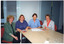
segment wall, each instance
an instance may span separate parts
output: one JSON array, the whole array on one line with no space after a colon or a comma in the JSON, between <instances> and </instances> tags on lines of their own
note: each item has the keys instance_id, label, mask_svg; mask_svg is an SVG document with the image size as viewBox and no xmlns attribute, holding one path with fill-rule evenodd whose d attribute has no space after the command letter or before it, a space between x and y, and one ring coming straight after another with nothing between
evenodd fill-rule
<instances>
[{"instance_id":1,"label":"wall","mask_svg":"<svg viewBox=\"0 0 64 44\"><path fill-rule=\"evenodd\" d=\"M16 9L16 1L7 1L6 5L7 3L7 17L9 15L13 15L14 17L14 21L15 23L17 19L15 18L17 18Z\"/></svg>"},{"instance_id":2,"label":"wall","mask_svg":"<svg viewBox=\"0 0 64 44\"><path fill-rule=\"evenodd\" d=\"M3 9L4 11L4 19L1 19L2 24L3 23L6 23L6 19L8 15L13 15L15 19L14 18L14 22L16 22L17 15L16 17L17 13L16 15L16 2L14 1L4 1Z\"/></svg>"},{"instance_id":3,"label":"wall","mask_svg":"<svg viewBox=\"0 0 64 44\"><path fill-rule=\"evenodd\" d=\"M31 18L32 20L32 15L33 13L37 13L38 15L38 19L44 21L45 20L45 16L46 14L50 14L51 16L51 5L51 1L16 1L18 2L12 1L6 1L8 2L4 1L4 6L3 4L4 8L3 6L4 12L4 19L1 19L1 22L4 23L6 22L6 17L9 15L14 15L15 19L14 20L15 23L17 21L21 13L22 14L25 16L27 23ZM52 15L51 18L52 16L52 19L55 23L56 24L58 29L60 30L62 27L62 21L64 25L64 23L62 19L62 15L63 17L62 12L63 12L62 9L62 3L58 1L53 1Z\"/></svg>"},{"instance_id":4,"label":"wall","mask_svg":"<svg viewBox=\"0 0 64 44\"><path fill-rule=\"evenodd\" d=\"M45 16L46 14L50 14L51 15L51 19L54 21L57 26L58 30L60 30L62 26L62 14L63 16L62 11L63 13L62 8L62 3L59 1L53 1L53 5L51 1L42 1L41 8L41 20L44 21L45 20ZM52 16L51 13L51 3L52 5Z\"/></svg>"},{"instance_id":5,"label":"wall","mask_svg":"<svg viewBox=\"0 0 64 44\"><path fill-rule=\"evenodd\" d=\"M63 4L64 3L60 2L60 10L59 21L59 30L62 29L63 21Z\"/></svg>"},{"instance_id":6,"label":"wall","mask_svg":"<svg viewBox=\"0 0 64 44\"><path fill-rule=\"evenodd\" d=\"M17 4L17 21L19 17L22 13L24 15L26 19L24 19L28 22L31 18L32 20L32 17L33 13L37 13L38 17L38 19L41 19L41 2L37 1L18 1Z\"/></svg>"},{"instance_id":7,"label":"wall","mask_svg":"<svg viewBox=\"0 0 64 44\"><path fill-rule=\"evenodd\" d=\"M57 29L59 29L59 22L60 10L60 2L58 1L54 1L53 4L52 14L52 18L55 22L56 26L57 24Z\"/></svg>"},{"instance_id":8,"label":"wall","mask_svg":"<svg viewBox=\"0 0 64 44\"><path fill-rule=\"evenodd\" d=\"M41 19L43 23L45 19L45 17L46 14L51 14L51 2L49 1L42 1L41 8Z\"/></svg>"}]
</instances>

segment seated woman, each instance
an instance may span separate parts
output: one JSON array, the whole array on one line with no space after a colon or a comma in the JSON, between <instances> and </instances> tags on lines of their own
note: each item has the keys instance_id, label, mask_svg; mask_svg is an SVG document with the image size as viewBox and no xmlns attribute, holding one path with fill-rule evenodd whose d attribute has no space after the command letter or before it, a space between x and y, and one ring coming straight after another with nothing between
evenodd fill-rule
<instances>
[{"instance_id":1,"label":"seated woman","mask_svg":"<svg viewBox=\"0 0 64 44\"><path fill-rule=\"evenodd\" d=\"M7 21L4 25L4 29L5 29L3 37L4 40L9 42L13 42L13 39L19 40L18 39L14 34L16 34L15 28L15 24L13 23L14 17L12 15L8 15L10 16L7 16Z\"/></svg>"},{"instance_id":2,"label":"seated woman","mask_svg":"<svg viewBox=\"0 0 64 44\"><path fill-rule=\"evenodd\" d=\"M17 35L19 39L19 42L21 38L20 37L20 33L22 30L27 30L28 29L27 25L28 27L28 24L25 19L24 15L20 15L19 19L16 23L15 27L17 32ZM23 31L23 32L24 32L25 31Z\"/></svg>"},{"instance_id":3,"label":"seated woman","mask_svg":"<svg viewBox=\"0 0 64 44\"><path fill-rule=\"evenodd\" d=\"M21 32L23 30L27 30L28 28L27 29L28 25L28 24L25 19L24 15L20 15L19 19L16 23L15 27L17 31Z\"/></svg>"},{"instance_id":4,"label":"seated woman","mask_svg":"<svg viewBox=\"0 0 64 44\"><path fill-rule=\"evenodd\" d=\"M54 20L53 22L50 18L50 15L48 14L46 14L45 18L47 19L45 20L44 21L44 22L42 26L44 27L42 28L49 30L50 29L55 30L54 27Z\"/></svg>"},{"instance_id":5,"label":"seated woman","mask_svg":"<svg viewBox=\"0 0 64 44\"><path fill-rule=\"evenodd\" d=\"M30 25L28 25L29 27L27 28L40 28L41 27L40 22L37 18L37 14L35 13L31 16L34 18L30 20L28 24Z\"/></svg>"}]
</instances>

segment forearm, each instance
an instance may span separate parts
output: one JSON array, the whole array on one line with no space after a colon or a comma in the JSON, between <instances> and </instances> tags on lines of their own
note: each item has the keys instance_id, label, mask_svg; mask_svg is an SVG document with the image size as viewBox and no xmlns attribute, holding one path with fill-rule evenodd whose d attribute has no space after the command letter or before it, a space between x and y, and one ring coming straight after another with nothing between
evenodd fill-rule
<instances>
[{"instance_id":1,"label":"forearm","mask_svg":"<svg viewBox=\"0 0 64 44\"><path fill-rule=\"evenodd\" d=\"M28 29L30 29L32 28L28 26Z\"/></svg>"},{"instance_id":2,"label":"forearm","mask_svg":"<svg viewBox=\"0 0 64 44\"><path fill-rule=\"evenodd\" d=\"M21 32L21 30L17 28L17 31Z\"/></svg>"},{"instance_id":3,"label":"forearm","mask_svg":"<svg viewBox=\"0 0 64 44\"><path fill-rule=\"evenodd\" d=\"M14 38L16 37L12 34L10 35Z\"/></svg>"},{"instance_id":4,"label":"forearm","mask_svg":"<svg viewBox=\"0 0 64 44\"><path fill-rule=\"evenodd\" d=\"M40 28L42 27L38 27L36 28Z\"/></svg>"}]
</instances>

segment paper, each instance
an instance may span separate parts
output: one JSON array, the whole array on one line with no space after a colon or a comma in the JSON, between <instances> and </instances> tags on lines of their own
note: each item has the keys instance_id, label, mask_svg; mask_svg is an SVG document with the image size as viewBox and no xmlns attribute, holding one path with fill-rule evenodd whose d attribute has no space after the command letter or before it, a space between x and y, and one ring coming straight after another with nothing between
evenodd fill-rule
<instances>
[{"instance_id":1,"label":"paper","mask_svg":"<svg viewBox=\"0 0 64 44\"><path fill-rule=\"evenodd\" d=\"M44 30L38 29L30 29L33 31L42 31Z\"/></svg>"}]
</instances>

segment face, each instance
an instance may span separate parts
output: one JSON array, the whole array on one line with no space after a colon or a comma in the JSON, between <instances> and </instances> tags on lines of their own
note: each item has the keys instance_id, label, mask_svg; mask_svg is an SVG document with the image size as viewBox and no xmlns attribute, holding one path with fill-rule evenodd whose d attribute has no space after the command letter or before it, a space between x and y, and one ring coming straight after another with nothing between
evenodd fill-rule
<instances>
[{"instance_id":1,"label":"face","mask_svg":"<svg viewBox=\"0 0 64 44\"><path fill-rule=\"evenodd\" d=\"M34 14L33 19L36 20L37 16L36 18L36 14L35 16Z\"/></svg>"},{"instance_id":2,"label":"face","mask_svg":"<svg viewBox=\"0 0 64 44\"><path fill-rule=\"evenodd\" d=\"M46 20L49 21L50 19L50 17L48 16L46 16Z\"/></svg>"},{"instance_id":3,"label":"face","mask_svg":"<svg viewBox=\"0 0 64 44\"><path fill-rule=\"evenodd\" d=\"M21 16L20 19L22 22L24 20L24 16Z\"/></svg>"},{"instance_id":4,"label":"face","mask_svg":"<svg viewBox=\"0 0 64 44\"><path fill-rule=\"evenodd\" d=\"M11 18L13 17L9 18L9 22L13 22L13 18Z\"/></svg>"}]
</instances>

